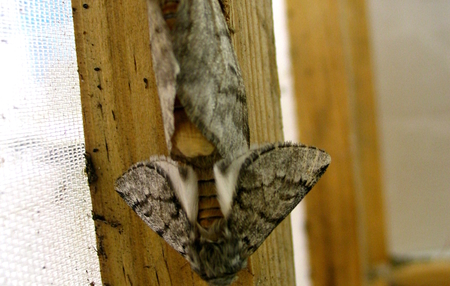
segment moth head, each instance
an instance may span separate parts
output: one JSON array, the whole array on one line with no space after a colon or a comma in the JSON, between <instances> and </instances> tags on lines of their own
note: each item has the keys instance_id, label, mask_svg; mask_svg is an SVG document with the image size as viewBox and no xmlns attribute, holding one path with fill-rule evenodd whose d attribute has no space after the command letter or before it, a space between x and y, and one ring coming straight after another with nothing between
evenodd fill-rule
<instances>
[{"instance_id":1,"label":"moth head","mask_svg":"<svg viewBox=\"0 0 450 286\"><path fill-rule=\"evenodd\" d=\"M224 224L216 223L208 231L208 235L204 232L200 231L194 243L189 248L189 258L192 268L200 275L202 279L206 281L211 285L230 285L237 277L236 275L239 271L247 266L247 256L244 255L242 242L238 238L233 236L227 227Z\"/></svg>"}]
</instances>

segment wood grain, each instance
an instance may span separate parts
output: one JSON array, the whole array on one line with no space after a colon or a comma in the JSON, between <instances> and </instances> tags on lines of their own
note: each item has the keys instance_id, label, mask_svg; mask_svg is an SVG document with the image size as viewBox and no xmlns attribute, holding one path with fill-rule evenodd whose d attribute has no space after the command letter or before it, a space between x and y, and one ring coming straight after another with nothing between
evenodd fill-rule
<instances>
[{"instance_id":1,"label":"wood grain","mask_svg":"<svg viewBox=\"0 0 450 286\"><path fill-rule=\"evenodd\" d=\"M350 14L344 8L351 3L344 1L321 0L317 1L288 0L288 24L290 33L294 80L297 104L298 122L302 142L323 148L332 156L332 162L325 175L307 198L307 223L310 252L311 274L314 285L361 285L363 281L364 267L362 261L362 245L365 245L361 229L363 217L358 202L357 192L362 192L366 182L359 184L358 181L368 179L359 177L360 173L369 172L360 162L360 154L356 155L355 150L365 145L355 132L354 120L364 120L353 116L354 110L359 108L355 102L362 103L355 98L367 96L359 93L371 90L372 86L356 86L367 84L365 75L359 73L370 67L353 66L362 64L360 57L354 61L357 50L352 45L360 46L358 42L354 42L356 34L354 23L349 20ZM363 136L373 139L373 134ZM359 172L354 172L357 165ZM374 130L363 130L370 133ZM369 148L368 153L375 151ZM373 108L373 103L367 109Z\"/></svg>"},{"instance_id":2,"label":"wood grain","mask_svg":"<svg viewBox=\"0 0 450 286\"><path fill-rule=\"evenodd\" d=\"M167 154L157 92L151 62L145 1L72 0L86 144L86 151L91 153L99 178L91 187L91 191L97 238L97 248L99 255L103 285L206 285L191 269L187 262L139 219L114 191L113 182L133 163L146 159L153 154ZM256 2L248 0L242 1L229 1L230 19L234 29L233 40L243 72L248 95L252 143L282 141L282 130L278 80L276 68L271 3L267 0ZM290 226L288 218L274 232L249 261L249 268L239 273L239 280L233 285L294 285L294 270Z\"/></svg>"},{"instance_id":3,"label":"wood grain","mask_svg":"<svg viewBox=\"0 0 450 286\"><path fill-rule=\"evenodd\" d=\"M377 109L373 80L371 54L366 7L366 0L348 0L342 2L341 17L345 24L343 35L347 54L346 58L350 83L349 98L350 98L352 119L351 123L354 134L354 149L356 185L356 192L359 196L360 211L363 234L363 252L364 262L368 271L388 263L388 256L386 242L385 210L383 200L383 194L377 124Z\"/></svg>"},{"instance_id":4,"label":"wood grain","mask_svg":"<svg viewBox=\"0 0 450 286\"><path fill-rule=\"evenodd\" d=\"M91 192L97 239L97 250L99 254L103 285L169 285L177 281L182 282L181 275L170 270L176 265L182 269L186 276L191 277L191 270L182 257L169 247L135 215L114 190L114 182L131 164L148 158L153 154L166 154L162 121L151 62L146 14L146 5L144 1L74 1L72 3L75 29L86 147L97 169L98 181L91 186Z\"/></svg>"}]
</instances>

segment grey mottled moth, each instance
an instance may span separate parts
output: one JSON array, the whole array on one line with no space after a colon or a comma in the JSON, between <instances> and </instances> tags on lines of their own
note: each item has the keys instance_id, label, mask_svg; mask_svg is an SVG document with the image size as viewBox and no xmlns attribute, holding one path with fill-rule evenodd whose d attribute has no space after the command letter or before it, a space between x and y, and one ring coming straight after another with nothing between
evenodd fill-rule
<instances>
[{"instance_id":1,"label":"grey mottled moth","mask_svg":"<svg viewBox=\"0 0 450 286\"><path fill-rule=\"evenodd\" d=\"M196 171L188 164L178 162L163 156L156 156L132 166L115 184L116 190L139 216L170 245L188 260L195 271L212 285L229 285L235 278L237 272L246 266L247 259L264 241L274 229L292 210L317 182L330 163L330 156L320 149L292 143L276 143L253 149L249 149L249 136L245 90L226 22L217 0L181 0L176 11L176 27L170 32L165 23L157 0L148 0L150 29L154 65L166 133L166 139L170 150L170 137L173 132L173 106L175 91L189 118L200 130L205 137L215 145L221 159L211 163L219 203L223 218L217 219L210 228L205 229L198 222L198 184Z\"/></svg>"}]
</instances>

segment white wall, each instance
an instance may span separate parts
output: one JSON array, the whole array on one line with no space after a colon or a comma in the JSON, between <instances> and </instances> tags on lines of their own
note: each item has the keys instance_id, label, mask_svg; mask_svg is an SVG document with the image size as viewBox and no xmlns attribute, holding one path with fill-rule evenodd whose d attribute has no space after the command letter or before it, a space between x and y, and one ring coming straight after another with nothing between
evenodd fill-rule
<instances>
[{"instance_id":1,"label":"white wall","mask_svg":"<svg viewBox=\"0 0 450 286\"><path fill-rule=\"evenodd\" d=\"M369 25L372 38L372 49L378 109L382 162L384 169L384 181L388 231L388 241L391 253L399 255L421 255L425 253L441 256L450 253L450 0L368 0Z\"/></svg>"}]
</instances>

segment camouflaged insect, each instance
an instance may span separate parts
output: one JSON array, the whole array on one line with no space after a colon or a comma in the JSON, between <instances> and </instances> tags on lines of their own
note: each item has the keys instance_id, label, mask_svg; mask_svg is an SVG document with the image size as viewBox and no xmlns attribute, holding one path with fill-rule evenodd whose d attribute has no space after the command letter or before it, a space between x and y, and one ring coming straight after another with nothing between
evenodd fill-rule
<instances>
[{"instance_id":1,"label":"camouflaged insect","mask_svg":"<svg viewBox=\"0 0 450 286\"><path fill-rule=\"evenodd\" d=\"M198 175L189 164L181 163L163 156L156 156L147 161L137 163L118 179L115 186L116 190L133 210L170 245L189 261L193 270L211 285L228 285L233 282L238 271L246 267L247 259L264 241L275 228L294 208L317 182L330 163L330 155L317 148L289 142L270 144L254 149L249 148L249 134L245 91L241 74L231 42L227 25L217 0L181 0L177 8L175 28L171 31L167 28L160 9L158 0L148 0L151 42L154 65L166 133L166 139L170 150L170 138L173 131L173 103L176 93L189 118L209 141L214 144L222 159L213 164L213 171L218 200L223 217L219 219L207 230L198 223Z\"/></svg>"}]
</instances>

